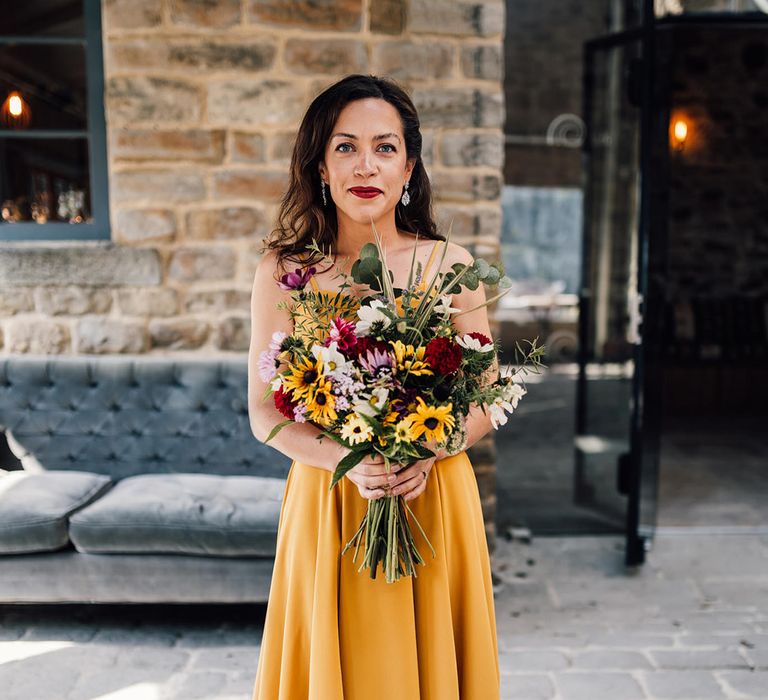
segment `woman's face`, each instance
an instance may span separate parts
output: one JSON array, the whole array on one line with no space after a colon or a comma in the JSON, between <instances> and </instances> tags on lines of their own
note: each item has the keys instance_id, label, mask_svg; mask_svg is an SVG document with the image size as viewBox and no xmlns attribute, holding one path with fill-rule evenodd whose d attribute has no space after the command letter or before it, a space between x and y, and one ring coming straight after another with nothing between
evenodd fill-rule
<instances>
[{"instance_id":1,"label":"woman's face","mask_svg":"<svg viewBox=\"0 0 768 700\"><path fill-rule=\"evenodd\" d=\"M326 198L330 187L330 200L327 206L336 205L340 219L345 217L357 223L370 224L371 217L376 220L395 208L402 195L405 183L410 177L416 160L407 161L403 132L399 113L395 107L385 100L377 98L363 98L347 104L341 112L332 131L319 167L321 177L326 183ZM368 197L360 196L353 191L357 188L376 188L380 192Z\"/></svg>"}]
</instances>

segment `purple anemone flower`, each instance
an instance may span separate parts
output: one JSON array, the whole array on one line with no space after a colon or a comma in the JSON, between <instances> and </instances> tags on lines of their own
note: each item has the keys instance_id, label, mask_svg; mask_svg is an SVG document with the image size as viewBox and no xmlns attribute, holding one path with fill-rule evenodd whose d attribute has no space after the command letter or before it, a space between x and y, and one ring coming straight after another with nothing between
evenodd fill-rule
<instances>
[{"instance_id":1,"label":"purple anemone flower","mask_svg":"<svg viewBox=\"0 0 768 700\"><path fill-rule=\"evenodd\" d=\"M364 354L360 355L358 359L363 368L374 376L383 369L392 369L393 365L392 359L388 352L377 349L371 349Z\"/></svg>"},{"instance_id":2,"label":"purple anemone flower","mask_svg":"<svg viewBox=\"0 0 768 700\"><path fill-rule=\"evenodd\" d=\"M281 276L278 286L285 291L302 290L306 286L310 279L316 273L316 268L313 266L303 270L298 268L294 271Z\"/></svg>"}]
</instances>

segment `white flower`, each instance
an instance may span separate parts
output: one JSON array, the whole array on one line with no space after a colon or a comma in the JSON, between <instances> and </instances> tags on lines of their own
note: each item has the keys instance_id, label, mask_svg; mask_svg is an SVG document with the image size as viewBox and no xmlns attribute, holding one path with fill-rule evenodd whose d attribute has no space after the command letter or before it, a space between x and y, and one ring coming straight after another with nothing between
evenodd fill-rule
<instances>
[{"instance_id":1,"label":"white flower","mask_svg":"<svg viewBox=\"0 0 768 700\"><path fill-rule=\"evenodd\" d=\"M273 379L271 383L271 389L273 392L279 390L282 384L282 376L279 375Z\"/></svg>"},{"instance_id":2,"label":"white flower","mask_svg":"<svg viewBox=\"0 0 768 700\"><path fill-rule=\"evenodd\" d=\"M435 312L446 315L453 313L459 312L461 309L450 307L450 304L452 300L452 294L447 294L445 295L441 295L437 304L433 308Z\"/></svg>"},{"instance_id":3,"label":"white flower","mask_svg":"<svg viewBox=\"0 0 768 700\"><path fill-rule=\"evenodd\" d=\"M518 384L511 381L509 383L505 384L502 390L502 396L505 401L511 403L513 408L517 408L518 402L528 391Z\"/></svg>"},{"instance_id":4,"label":"white flower","mask_svg":"<svg viewBox=\"0 0 768 700\"><path fill-rule=\"evenodd\" d=\"M484 353L494 349L494 345L492 342L483 344L479 339L473 337L466 333L464 336L455 336L455 342L466 349Z\"/></svg>"},{"instance_id":5,"label":"white flower","mask_svg":"<svg viewBox=\"0 0 768 700\"><path fill-rule=\"evenodd\" d=\"M368 335L372 325L377 322L382 322L382 328L387 328L391 323L391 319L380 310L387 307L382 300L374 299L368 305L362 306L358 309L357 314L361 320L356 323L355 331L357 335Z\"/></svg>"},{"instance_id":6,"label":"white flower","mask_svg":"<svg viewBox=\"0 0 768 700\"><path fill-rule=\"evenodd\" d=\"M332 341L328 347L316 344L312 346L311 351L316 359L322 358L324 373L336 378L344 374L348 374L353 367L353 363L347 360L338 350L337 341Z\"/></svg>"},{"instance_id":7,"label":"white flower","mask_svg":"<svg viewBox=\"0 0 768 700\"><path fill-rule=\"evenodd\" d=\"M373 416L381 412L387 400L388 396L389 390L384 388L379 387L372 390L369 396L360 398L355 401L353 405L355 411L361 415Z\"/></svg>"},{"instance_id":8,"label":"white flower","mask_svg":"<svg viewBox=\"0 0 768 700\"><path fill-rule=\"evenodd\" d=\"M501 397L497 397L494 402L488 405L492 426L493 424L494 429L498 429L499 425L505 425L509 417L505 414L505 409L511 413L515 408Z\"/></svg>"}]
</instances>

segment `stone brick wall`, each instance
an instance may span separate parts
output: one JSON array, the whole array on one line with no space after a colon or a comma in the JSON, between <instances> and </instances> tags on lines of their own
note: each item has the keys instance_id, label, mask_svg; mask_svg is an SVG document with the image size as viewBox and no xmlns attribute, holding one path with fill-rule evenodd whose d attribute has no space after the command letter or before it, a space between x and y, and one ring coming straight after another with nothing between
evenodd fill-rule
<instances>
[{"instance_id":1,"label":"stone brick wall","mask_svg":"<svg viewBox=\"0 0 768 700\"><path fill-rule=\"evenodd\" d=\"M83 353L244 353L248 350L250 289L261 240L271 229L287 174L293 138L306 105L324 87L347 74L359 72L395 78L408 90L420 112L424 141L424 159L437 196L436 211L444 228L452 218L454 238L480 256L499 255L504 107L502 50L505 10L502 0L475 2L436 0L102 0L111 236L108 242L7 243L0 245L0 353L78 354ZM489 532L493 532L494 478L492 442L483 448L489 456L477 471Z\"/></svg>"}]
</instances>

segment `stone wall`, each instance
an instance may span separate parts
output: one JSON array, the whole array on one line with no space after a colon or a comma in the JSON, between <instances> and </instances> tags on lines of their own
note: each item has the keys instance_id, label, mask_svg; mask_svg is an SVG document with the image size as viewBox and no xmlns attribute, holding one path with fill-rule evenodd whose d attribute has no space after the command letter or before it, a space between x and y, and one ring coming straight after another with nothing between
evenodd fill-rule
<instances>
[{"instance_id":1,"label":"stone wall","mask_svg":"<svg viewBox=\"0 0 768 700\"><path fill-rule=\"evenodd\" d=\"M92 353L244 353L248 350L250 289L261 240L272 227L287 172L294 135L306 106L320 90L350 72L394 77L410 93L420 113L424 142L423 158L435 190L437 215L444 228L453 219L454 240L491 259L499 255L504 114L502 45L506 14L503 1L385 0L292 1L278 0L102 0L111 241L2 243L0 251L0 354L29 353L69 354ZM492 440L477 448L477 470L489 534L493 529L495 471Z\"/></svg>"}]
</instances>

